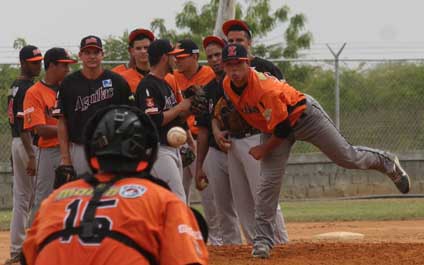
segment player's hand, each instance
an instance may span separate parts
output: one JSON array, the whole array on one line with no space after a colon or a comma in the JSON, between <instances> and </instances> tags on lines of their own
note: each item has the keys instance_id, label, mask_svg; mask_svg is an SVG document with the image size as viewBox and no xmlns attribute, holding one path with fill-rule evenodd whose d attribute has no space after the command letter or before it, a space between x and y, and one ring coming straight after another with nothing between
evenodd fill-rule
<instances>
[{"instance_id":1,"label":"player's hand","mask_svg":"<svg viewBox=\"0 0 424 265\"><path fill-rule=\"evenodd\" d=\"M229 140L228 139L229 132L227 131L219 131L217 130L213 132L213 133L215 140L221 150L226 153L230 148L231 146L231 141Z\"/></svg>"},{"instance_id":2,"label":"player's hand","mask_svg":"<svg viewBox=\"0 0 424 265\"><path fill-rule=\"evenodd\" d=\"M249 154L256 160L260 160L268 153L264 145L258 145L253 147L249 150Z\"/></svg>"},{"instance_id":3,"label":"player's hand","mask_svg":"<svg viewBox=\"0 0 424 265\"><path fill-rule=\"evenodd\" d=\"M35 176L36 174L36 161L35 156L31 157L30 156L26 170L27 175L30 176Z\"/></svg>"},{"instance_id":4,"label":"player's hand","mask_svg":"<svg viewBox=\"0 0 424 265\"><path fill-rule=\"evenodd\" d=\"M180 111L180 113L190 113L191 103L191 99L187 98L185 98L177 105Z\"/></svg>"},{"instance_id":5,"label":"player's hand","mask_svg":"<svg viewBox=\"0 0 424 265\"><path fill-rule=\"evenodd\" d=\"M208 185L209 183L208 179L206 175L202 169L201 167L197 167L196 170L196 174L195 178L196 184L196 188L200 191L204 190Z\"/></svg>"}]
</instances>

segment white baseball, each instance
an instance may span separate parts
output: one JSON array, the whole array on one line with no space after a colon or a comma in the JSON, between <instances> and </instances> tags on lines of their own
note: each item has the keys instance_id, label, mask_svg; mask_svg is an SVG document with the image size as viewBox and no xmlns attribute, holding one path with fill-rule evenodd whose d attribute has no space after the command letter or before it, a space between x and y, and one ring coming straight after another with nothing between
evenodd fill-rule
<instances>
[{"instance_id":1,"label":"white baseball","mask_svg":"<svg viewBox=\"0 0 424 265\"><path fill-rule=\"evenodd\" d=\"M185 130L183 128L176 126L177 127L173 127L168 131L167 136L167 140L169 144L170 145L174 147L178 147L186 143L187 138L187 134Z\"/></svg>"}]
</instances>

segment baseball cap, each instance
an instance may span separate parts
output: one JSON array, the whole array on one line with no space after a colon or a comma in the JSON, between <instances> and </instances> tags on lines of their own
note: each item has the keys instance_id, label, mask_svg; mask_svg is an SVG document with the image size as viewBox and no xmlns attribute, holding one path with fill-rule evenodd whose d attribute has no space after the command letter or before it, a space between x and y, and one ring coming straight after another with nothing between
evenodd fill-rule
<instances>
[{"instance_id":1,"label":"baseball cap","mask_svg":"<svg viewBox=\"0 0 424 265\"><path fill-rule=\"evenodd\" d=\"M222 30L227 37L229 31L233 30L238 31L246 31L250 38L252 35L250 29L250 28L247 23L241 20L235 19L231 20L229 20L224 23L222 27Z\"/></svg>"},{"instance_id":2,"label":"baseball cap","mask_svg":"<svg viewBox=\"0 0 424 265\"><path fill-rule=\"evenodd\" d=\"M150 57L156 58L166 54L170 54L178 53L184 51L181 49L174 49L169 40L165 39L157 39L151 43L148 49L149 58Z\"/></svg>"},{"instance_id":3,"label":"baseball cap","mask_svg":"<svg viewBox=\"0 0 424 265\"><path fill-rule=\"evenodd\" d=\"M84 49L91 47L96 48L100 50L103 50L102 46L102 42L100 38L96 36L92 35L90 35L85 37L81 40L80 47L80 51L82 51Z\"/></svg>"},{"instance_id":4,"label":"baseball cap","mask_svg":"<svg viewBox=\"0 0 424 265\"><path fill-rule=\"evenodd\" d=\"M209 44L214 43L215 43L222 47L222 48L226 45L225 41L221 38L216 36L212 36L212 35L204 38L203 43L203 47L206 48Z\"/></svg>"},{"instance_id":5,"label":"baseball cap","mask_svg":"<svg viewBox=\"0 0 424 265\"><path fill-rule=\"evenodd\" d=\"M129 43L131 43L137 37L141 35L145 36L146 37L151 41L154 41L155 38L153 33L150 31L146 29L139 28L134 30L130 33L130 34L128 38Z\"/></svg>"},{"instance_id":6,"label":"baseball cap","mask_svg":"<svg viewBox=\"0 0 424 265\"><path fill-rule=\"evenodd\" d=\"M19 55L20 61L34 62L35 61L41 61L43 58L41 51L36 46L30 45L26 45L28 46L24 46L20 51Z\"/></svg>"},{"instance_id":7,"label":"baseball cap","mask_svg":"<svg viewBox=\"0 0 424 265\"><path fill-rule=\"evenodd\" d=\"M193 54L199 54L199 52L200 52L198 47L192 40L188 39L184 39L177 42L178 43L178 47L179 51L181 49L183 50L178 52L177 51L173 51L172 53L169 54L175 55L176 58L182 58L187 57Z\"/></svg>"},{"instance_id":8,"label":"baseball cap","mask_svg":"<svg viewBox=\"0 0 424 265\"><path fill-rule=\"evenodd\" d=\"M45 53L44 60L44 65L47 66L51 63L54 62L59 62L73 64L77 62L76 60L72 59L72 58L69 52L64 49L64 48L55 47L50 49Z\"/></svg>"},{"instance_id":9,"label":"baseball cap","mask_svg":"<svg viewBox=\"0 0 424 265\"><path fill-rule=\"evenodd\" d=\"M232 60L237 61L249 61L247 50L242 45L238 44L231 44L224 47L222 56L223 60L223 62L232 61Z\"/></svg>"}]
</instances>

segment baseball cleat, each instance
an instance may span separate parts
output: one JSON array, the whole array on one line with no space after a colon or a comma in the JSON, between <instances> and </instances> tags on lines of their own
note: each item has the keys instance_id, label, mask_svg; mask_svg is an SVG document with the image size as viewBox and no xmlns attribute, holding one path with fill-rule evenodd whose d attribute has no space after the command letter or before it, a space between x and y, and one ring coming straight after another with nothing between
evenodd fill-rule
<instances>
[{"instance_id":1,"label":"baseball cleat","mask_svg":"<svg viewBox=\"0 0 424 265\"><path fill-rule=\"evenodd\" d=\"M397 156L396 155L393 159L394 165L393 173L389 174L389 176L396 186L401 193L408 193L410 189L410 179L408 175L404 169L402 167Z\"/></svg>"},{"instance_id":2,"label":"baseball cleat","mask_svg":"<svg viewBox=\"0 0 424 265\"><path fill-rule=\"evenodd\" d=\"M269 258L270 254L270 247L266 244L261 243L257 243L253 246L252 255L255 258L260 258L264 259Z\"/></svg>"}]
</instances>

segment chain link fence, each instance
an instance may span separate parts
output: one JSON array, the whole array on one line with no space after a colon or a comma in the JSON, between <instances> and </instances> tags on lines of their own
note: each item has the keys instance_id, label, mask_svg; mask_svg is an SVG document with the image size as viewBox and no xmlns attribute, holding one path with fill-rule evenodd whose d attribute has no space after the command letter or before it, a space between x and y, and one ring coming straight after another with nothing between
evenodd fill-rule
<instances>
[{"instance_id":1,"label":"chain link fence","mask_svg":"<svg viewBox=\"0 0 424 265\"><path fill-rule=\"evenodd\" d=\"M339 111L340 123L340 131L351 144L373 147L398 153L407 152L419 152L424 151L424 109L422 105L424 98L424 60L340 60L339 76L340 80L340 107ZM281 67L287 81L297 89L312 96L317 99L332 118L336 118L335 79L334 60L309 60L302 59L282 62L276 61ZM18 67L14 65L0 65L0 102L1 106L0 131L0 162L7 163L10 159L10 153L11 133L7 118L7 97L10 84L18 73ZM320 152L313 146L307 143L297 142L292 150L294 154ZM109 62L108 66L113 66L114 62Z\"/></svg>"}]
</instances>

